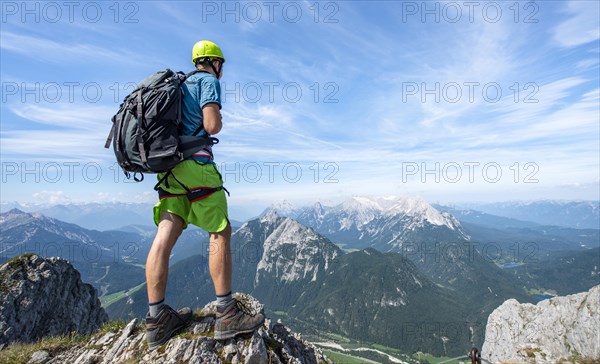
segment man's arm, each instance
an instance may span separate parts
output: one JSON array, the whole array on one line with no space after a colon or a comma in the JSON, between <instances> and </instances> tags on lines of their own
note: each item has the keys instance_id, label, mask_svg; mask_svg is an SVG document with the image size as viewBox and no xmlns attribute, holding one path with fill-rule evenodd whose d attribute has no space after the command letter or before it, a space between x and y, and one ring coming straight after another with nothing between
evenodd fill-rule
<instances>
[{"instance_id":1,"label":"man's arm","mask_svg":"<svg viewBox=\"0 0 600 364\"><path fill-rule=\"evenodd\" d=\"M203 117L203 123L204 129L208 134L213 135L218 134L222 127L222 119L219 107L219 105L215 103L210 103L205 105L202 109Z\"/></svg>"}]
</instances>

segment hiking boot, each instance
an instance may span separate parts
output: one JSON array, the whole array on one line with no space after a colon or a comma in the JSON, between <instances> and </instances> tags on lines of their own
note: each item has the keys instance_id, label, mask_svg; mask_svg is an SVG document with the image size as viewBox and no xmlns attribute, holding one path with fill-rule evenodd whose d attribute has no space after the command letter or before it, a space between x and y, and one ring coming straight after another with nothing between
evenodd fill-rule
<instances>
[{"instance_id":1,"label":"hiking boot","mask_svg":"<svg viewBox=\"0 0 600 364\"><path fill-rule=\"evenodd\" d=\"M151 317L148 312L146 319L146 338L149 348L152 350L156 349L167 341L176 333L187 326L193 316L190 308L183 308L177 311L174 310L169 306L165 304L156 317Z\"/></svg>"},{"instance_id":2,"label":"hiking boot","mask_svg":"<svg viewBox=\"0 0 600 364\"><path fill-rule=\"evenodd\" d=\"M232 338L240 334L249 333L253 332L263 324L265 319L264 315L261 313L251 313L249 309L241 302L236 299L234 299L232 303L222 309L222 312L217 308L215 327L214 338L217 340L223 340Z\"/></svg>"}]
</instances>

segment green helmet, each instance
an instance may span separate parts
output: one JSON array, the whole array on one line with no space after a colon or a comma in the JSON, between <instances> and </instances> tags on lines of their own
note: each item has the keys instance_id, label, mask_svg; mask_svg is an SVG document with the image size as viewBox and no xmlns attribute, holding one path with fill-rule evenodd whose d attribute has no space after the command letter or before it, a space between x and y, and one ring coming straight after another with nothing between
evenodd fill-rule
<instances>
[{"instance_id":1,"label":"green helmet","mask_svg":"<svg viewBox=\"0 0 600 364\"><path fill-rule=\"evenodd\" d=\"M210 41L206 40L202 40L194 44L192 51L192 61L194 65L196 62L199 58L209 57L210 58L218 58L223 60L223 64L226 61L221 50L216 44Z\"/></svg>"}]
</instances>

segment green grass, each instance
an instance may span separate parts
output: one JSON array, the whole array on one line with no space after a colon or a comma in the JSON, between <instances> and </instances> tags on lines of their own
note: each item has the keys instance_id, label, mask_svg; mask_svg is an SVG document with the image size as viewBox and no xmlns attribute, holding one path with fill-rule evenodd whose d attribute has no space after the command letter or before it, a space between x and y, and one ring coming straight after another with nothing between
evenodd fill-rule
<instances>
[{"instance_id":1,"label":"green grass","mask_svg":"<svg viewBox=\"0 0 600 364\"><path fill-rule=\"evenodd\" d=\"M5 271L2 277L0 277L0 291L2 294L6 294L10 291L10 287L6 284L6 280L5 275L10 273L11 269L13 271L20 268L26 269L27 261L34 253L26 253L21 255L14 257L5 262L0 265L0 267L8 266L8 270Z\"/></svg>"},{"instance_id":2,"label":"green grass","mask_svg":"<svg viewBox=\"0 0 600 364\"><path fill-rule=\"evenodd\" d=\"M106 309L109 306L113 303L116 302L124 297L129 294L133 294L139 290L144 286L145 286L145 282L137 286L130 288L130 289L117 292L99 297L102 307Z\"/></svg>"},{"instance_id":3,"label":"green grass","mask_svg":"<svg viewBox=\"0 0 600 364\"><path fill-rule=\"evenodd\" d=\"M337 352L330 351L326 350L322 350L325 355L335 364L355 364L372 363L372 361L367 360L358 358L353 356L347 355Z\"/></svg>"},{"instance_id":4,"label":"green grass","mask_svg":"<svg viewBox=\"0 0 600 364\"><path fill-rule=\"evenodd\" d=\"M80 335L73 333L70 335L51 337L46 337L37 342L28 344L12 344L6 349L0 352L0 363L15 364L27 363L34 352L42 350L48 351L52 357L61 352L80 347L94 337L98 338L110 332L116 333L125 328L128 322L121 320L115 320L104 323L95 333L88 335ZM134 350L133 354L134 356L133 361L127 361L125 362L137 363L141 357L138 350ZM100 350L103 346L85 346L85 349L93 349ZM133 328L132 334L135 335L142 327L138 325ZM146 341L143 341L143 350L147 349Z\"/></svg>"},{"instance_id":5,"label":"green grass","mask_svg":"<svg viewBox=\"0 0 600 364\"><path fill-rule=\"evenodd\" d=\"M107 334L105 333L111 332L115 333L124 328L127 324L128 323L123 320L114 320L116 321L111 321L104 323L98 332L102 335Z\"/></svg>"},{"instance_id":6,"label":"green grass","mask_svg":"<svg viewBox=\"0 0 600 364\"><path fill-rule=\"evenodd\" d=\"M15 269L19 267L25 267L26 263L26 262L30 257L34 255L33 253L26 253L12 258L1 265L1 266L8 265L11 269Z\"/></svg>"},{"instance_id":7,"label":"green grass","mask_svg":"<svg viewBox=\"0 0 600 364\"><path fill-rule=\"evenodd\" d=\"M70 349L75 346L89 340L90 336L85 336L74 334L69 335L44 338L37 342L28 344L12 344L0 352L0 363L7 364L26 364L30 359L32 354L37 351L44 350L48 352L52 355Z\"/></svg>"},{"instance_id":8,"label":"green grass","mask_svg":"<svg viewBox=\"0 0 600 364\"><path fill-rule=\"evenodd\" d=\"M279 316L287 316L287 313L283 311L274 311L273 314Z\"/></svg>"}]
</instances>

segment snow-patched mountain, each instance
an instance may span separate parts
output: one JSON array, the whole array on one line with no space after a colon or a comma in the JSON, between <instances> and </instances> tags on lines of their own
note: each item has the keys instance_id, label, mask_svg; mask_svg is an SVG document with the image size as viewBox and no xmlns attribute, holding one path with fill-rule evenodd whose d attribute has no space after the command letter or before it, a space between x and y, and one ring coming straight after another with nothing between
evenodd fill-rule
<instances>
[{"instance_id":1,"label":"snow-patched mountain","mask_svg":"<svg viewBox=\"0 0 600 364\"><path fill-rule=\"evenodd\" d=\"M469 236L465 232L458 221L448 213L437 210L421 198L409 197L382 197L378 198L364 197L353 197L340 204L332 206L326 206L318 202L311 206L301 208L285 205L285 209L274 206L266 211L276 211L281 214L293 217L303 224L311 227L320 233L335 241L356 248L372 247L382 251L390 251L403 252L405 248L405 243L440 242L453 242L469 240Z\"/></svg>"},{"instance_id":2,"label":"snow-patched mountain","mask_svg":"<svg viewBox=\"0 0 600 364\"><path fill-rule=\"evenodd\" d=\"M290 302L290 291L300 291L307 283L317 281L331 269L331 261L342 254L341 250L328 239L320 235L312 229L302 225L290 218L281 216L276 211L270 211L258 219L252 220L246 223L232 235L232 248L235 254L239 254L241 262L234 261L234 267L240 280L239 284L270 303L283 305Z\"/></svg>"},{"instance_id":3,"label":"snow-patched mountain","mask_svg":"<svg viewBox=\"0 0 600 364\"><path fill-rule=\"evenodd\" d=\"M284 282L291 282L309 279L316 282L318 274L323 273L329 268L330 261L340 254L340 250L329 241L314 231L289 218L281 218L274 213L269 213L259 220L263 223L271 223L278 222L277 226L269 236L264 240L262 257L258 264L255 285L260 284L261 279L266 279L262 276L268 276Z\"/></svg>"},{"instance_id":4,"label":"snow-patched mountain","mask_svg":"<svg viewBox=\"0 0 600 364\"><path fill-rule=\"evenodd\" d=\"M270 206L265 212L272 211L276 212L280 216L289 217L295 219L303 210L302 208L297 206L293 203L287 200L282 200L272 203Z\"/></svg>"}]
</instances>

